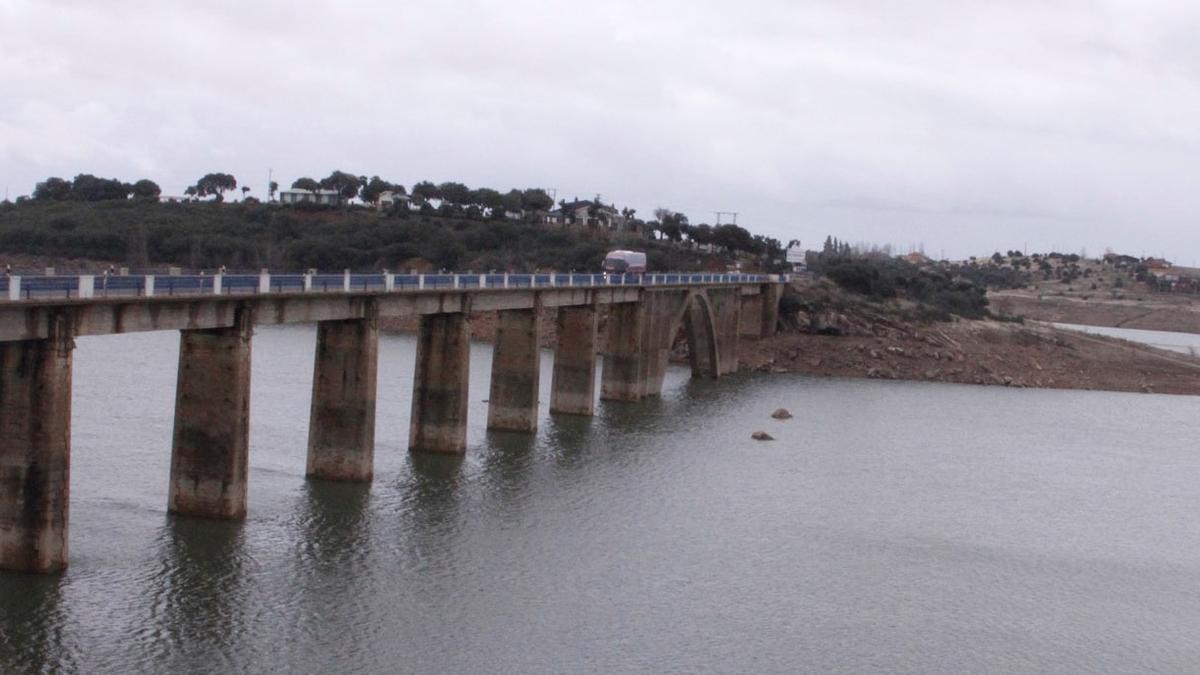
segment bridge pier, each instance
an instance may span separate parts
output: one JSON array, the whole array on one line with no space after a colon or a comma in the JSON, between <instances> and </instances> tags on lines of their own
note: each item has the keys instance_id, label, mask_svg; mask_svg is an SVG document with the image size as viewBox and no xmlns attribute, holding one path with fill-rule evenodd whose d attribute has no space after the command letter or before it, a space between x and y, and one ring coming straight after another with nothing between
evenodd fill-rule
<instances>
[{"instance_id":1,"label":"bridge pier","mask_svg":"<svg viewBox=\"0 0 1200 675\"><path fill-rule=\"evenodd\" d=\"M469 321L465 306L462 312L421 315L419 330L410 424L409 446L410 452L452 453L460 454L465 452L468 398L469 358Z\"/></svg>"},{"instance_id":2,"label":"bridge pier","mask_svg":"<svg viewBox=\"0 0 1200 675\"><path fill-rule=\"evenodd\" d=\"M540 376L540 312L536 304L533 308L498 311L496 338L494 342L487 429L533 433L537 431Z\"/></svg>"},{"instance_id":3,"label":"bridge pier","mask_svg":"<svg viewBox=\"0 0 1200 675\"><path fill-rule=\"evenodd\" d=\"M376 316L373 311L367 319L322 321L318 325L310 419L306 475L313 478L342 481L369 482L373 476L373 460L375 437L378 348L378 325Z\"/></svg>"},{"instance_id":4,"label":"bridge pier","mask_svg":"<svg viewBox=\"0 0 1200 675\"><path fill-rule=\"evenodd\" d=\"M54 338L0 343L0 569L27 572L47 573L65 569L68 561L68 519L72 352L75 342L67 331Z\"/></svg>"},{"instance_id":5,"label":"bridge pier","mask_svg":"<svg viewBox=\"0 0 1200 675\"><path fill-rule=\"evenodd\" d=\"M718 376L737 372L739 368L738 357L738 347L740 327L741 297L737 288L730 289L709 289L708 295L713 312L718 345L719 367Z\"/></svg>"},{"instance_id":6,"label":"bridge pier","mask_svg":"<svg viewBox=\"0 0 1200 675\"><path fill-rule=\"evenodd\" d=\"M610 305L607 326L607 342L602 373L601 400L637 402L641 397L641 370L643 330L642 326L646 313L642 303L621 303Z\"/></svg>"},{"instance_id":7,"label":"bridge pier","mask_svg":"<svg viewBox=\"0 0 1200 675\"><path fill-rule=\"evenodd\" d=\"M661 292L648 292L644 301L645 311L640 380L641 397L660 396L670 355L674 345L676 330L688 301L687 291L663 291Z\"/></svg>"},{"instance_id":8,"label":"bridge pier","mask_svg":"<svg viewBox=\"0 0 1200 675\"><path fill-rule=\"evenodd\" d=\"M244 519L246 514L250 391L252 321L249 310L238 309L233 327L181 331L181 337L171 464L168 509L172 514L224 519Z\"/></svg>"},{"instance_id":9,"label":"bridge pier","mask_svg":"<svg viewBox=\"0 0 1200 675\"><path fill-rule=\"evenodd\" d=\"M689 362L693 378L717 378L720 373L718 346L712 319L701 305L701 301L698 299L690 302L684 315L685 333L688 342Z\"/></svg>"},{"instance_id":10,"label":"bridge pier","mask_svg":"<svg viewBox=\"0 0 1200 675\"><path fill-rule=\"evenodd\" d=\"M556 323L557 342L554 360L550 409L552 413L594 415L597 319L595 305L559 307Z\"/></svg>"},{"instance_id":11,"label":"bridge pier","mask_svg":"<svg viewBox=\"0 0 1200 675\"><path fill-rule=\"evenodd\" d=\"M763 295L740 295L739 326L738 331L739 337L757 340L762 336L763 314Z\"/></svg>"},{"instance_id":12,"label":"bridge pier","mask_svg":"<svg viewBox=\"0 0 1200 675\"><path fill-rule=\"evenodd\" d=\"M761 336L765 338L776 336L779 317L779 308L784 286L778 283L762 284L760 294L762 298L762 315Z\"/></svg>"}]
</instances>

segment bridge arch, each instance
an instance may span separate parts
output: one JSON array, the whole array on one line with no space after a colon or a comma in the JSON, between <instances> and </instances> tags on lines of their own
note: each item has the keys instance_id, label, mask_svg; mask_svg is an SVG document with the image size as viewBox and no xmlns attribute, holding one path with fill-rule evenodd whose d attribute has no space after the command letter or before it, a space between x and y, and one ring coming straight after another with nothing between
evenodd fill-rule
<instances>
[{"instance_id":1,"label":"bridge arch","mask_svg":"<svg viewBox=\"0 0 1200 675\"><path fill-rule=\"evenodd\" d=\"M716 378L721 374L720 353L714 310L706 294L702 291L691 291L688 295L681 315L672 332L672 341L681 327L684 331L689 351L689 361L693 377Z\"/></svg>"}]
</instances>

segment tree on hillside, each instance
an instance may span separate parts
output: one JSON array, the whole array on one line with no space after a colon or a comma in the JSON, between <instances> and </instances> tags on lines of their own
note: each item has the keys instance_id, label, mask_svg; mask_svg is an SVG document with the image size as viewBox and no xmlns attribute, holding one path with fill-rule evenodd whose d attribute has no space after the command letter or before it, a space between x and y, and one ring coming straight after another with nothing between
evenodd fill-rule
<instances>
[{"instance_id":1,"label":"tree on hillside","mask_svg":"<svg viewBox=\"0 0 1200 675\"><path fill-rule=\"evenodd\" d=\"M240 189L243 195L243 199L245 199L247 194L252 190L249 186L245 186L243 185Z\"/></svg>"},{"instance_id":2,"label":"tree on hillside","mask_svg":"<svg viewBox=\"0 0 1200 675\"><path fill-rule=\"evenodd\" d=\"M277 181L273 180L269 182L268 190L269 194L269 200L274 201L276 193L278 192L279 185Z\"/></svg>"},{"instance_id":3,"label":"tree on hillside","mask_svg":"<svg viewBox=\"0 0 1200 675\"><path fill-rule=\"evenodd\" d=\"M472 192L465 184L454 182L445 182L437 186L443 200L455 205L465 206L472 203Z\"/></svg>"},{"instance_id":4,"label":"tree on hillside","mask_svg":"<svg viewBox=\"0 0 1200 675\"><path fill-rule=\"evenodd\" d=\"M524 208L523 193L519 190L513 189L503 195L502 200L503 207L506 211L521 212Z\"/></svg>"},{"instance_id":5,"label":"tree on hillside","mask_svg":"<svg viewBox=\"0 0 1200 675\"><path fill-rule=\"evenodd\" d=\"M40 201L62 201L71 198L71 194L72 186L71 182L59 177L50 177L44 181L37 183L32 194L32 199Z\"/></svg>"},{"instance_id":6,"label":"tree on hillside","mask_svg":"<svg viewBox=\"0 0 1200 675\"><path fill-rule=\"evenodd\" d=\"M132 185L132 193L134 198L148 201L157 200L161 193L161 188L154 182L148 179L140 179Z\"/></svg>"},{"instance_id":7,"label":"tree on hillside","mask_svg":"<svg viewBox=\"0 0 1200 675\"><path fill-rule=\"evenodd\" d=\"M358 195L361 184L359 177L339 170L335 170L327 177L320 181L320 186L325 189L334 190L343 198L348 199L352 199Z\"/></svg>"},{"instance_id":8,"label":"tree on hillside","mask_svg":"<svg viewBox=\"0 0 1200 675\"><path fill-rule=\"evenodd\" d=\"M237 181L232 175L224 173L208 173L198 180L194 187L196 195L200 197L213 196L217 202L222 202L224 198L223 194L228 191L233 190L237 188Z\"/></svg>"},{"instance_id":9,"label":"tree on hillside","mask_svg":"<svg viewBox=\"0 0 1200 675\"><path fill-rule=\"evenodd\" d=\"M431 199L439 199L443 197L437 185L429 181L421 181L414 185L411 192L412 196L417 199L419 203L424 203Z\"/></svg>"},{"instance_id":10,"label":"tree on hillside","mask_svg":"<svg viewBox=\"0 0 1200 675\"><path fill-rule=\"evenodd\" d=\"M687 225L688 221L686 215L663 208L657 208L654 213L659 224L657 229L661 232L664 238L674 242L678 242L682 241L683 233L683 226Z\"/></svg>"},{"instance_id":11,"label":"tree on hillside","mask_svg":"<svg viewBox=\"0 0 1200 675\"><path fill-rule=\"evenodd\" d=\"M72 182L71 195L73 199L92 202L96 201L117 200L127 199L132 187L116 179L103 179L90 174L78 174Z\"/></svg>"},{"instance_id":12,"label":"tree on hillside","mask_svg":"<svg viewBox=\"0 0 1200 675\"><path fill-rule=\"evenodd\" d=\"M755 243L750 233L745 229L739 226L731 224L724 224L713 227L713 243L731 253L736 251L751 252L755 251Z\"/></svg>"},{"instance_id":13,"label":"tree on hillside","mask_svg":"<svg viewBox=\"0 0 1200 675\"><path fill-rule=\"evenodd\" d=\"M316 191L321 189L321 184L313 178L307 177L302 177L292 182L291 189L300 190Z\"/></svg>"},{"instance_id":14,"label":"tree on hillside","mask_svg":"<svg viewBox=\"0 0 1200 675\"><path fill-rule=\"evenodd\" d=\"M550 211L554 206L554 201L546 191L540 188L531 188L523 191L522 195L523 209L529 211Z\"/></svg>"}]
</instances>

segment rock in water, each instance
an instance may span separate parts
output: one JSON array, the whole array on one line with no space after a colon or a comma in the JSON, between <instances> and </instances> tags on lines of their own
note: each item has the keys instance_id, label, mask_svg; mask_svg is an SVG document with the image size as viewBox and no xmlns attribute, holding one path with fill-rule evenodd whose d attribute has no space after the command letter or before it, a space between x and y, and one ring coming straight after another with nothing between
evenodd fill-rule
<instances>
[{"instance_id":1,"label":"rock in water","mask_svg":"<svg viewBox=\"0 0 1200 675\"><path fill-rule=\"evenodd\" d=\"M791 419L793 416L788 410L783 408L779 408L772 413L771 417L778 420Z\"/></svg>"},{"instance_id":2,"label":"rock in water","mask_svg":"<svg viewBox=\"0 0 1200 675\"><path fill-rule=\"evenodd\" d=\"M775 440L772 436L762 431L757 431L752 434L752 439L760 441L771 441Z\"/></svg>"}]
</instances>

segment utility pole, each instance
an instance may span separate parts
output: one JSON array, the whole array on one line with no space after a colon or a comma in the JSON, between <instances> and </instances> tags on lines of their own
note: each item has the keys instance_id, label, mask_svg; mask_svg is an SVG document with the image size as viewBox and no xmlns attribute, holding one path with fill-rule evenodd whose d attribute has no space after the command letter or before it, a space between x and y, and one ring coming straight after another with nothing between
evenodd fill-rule
<instances>
[{"instance_id":1,"label":"utility pole","mask_svg":"<svg viewBox=\"0 0 1200 675\"><path fill-rule=\"evenodd\" d=\"M269 167L268 172L268 182L266 194L268 195L268 201L270 201L273 196L273 194L270 188L271 184L273 181L273 169Z\"/></svg>"}]
</instances>

